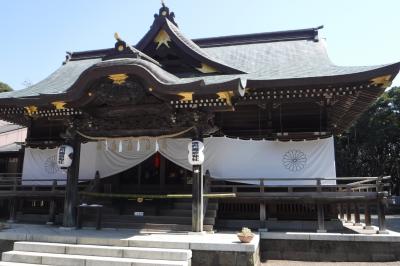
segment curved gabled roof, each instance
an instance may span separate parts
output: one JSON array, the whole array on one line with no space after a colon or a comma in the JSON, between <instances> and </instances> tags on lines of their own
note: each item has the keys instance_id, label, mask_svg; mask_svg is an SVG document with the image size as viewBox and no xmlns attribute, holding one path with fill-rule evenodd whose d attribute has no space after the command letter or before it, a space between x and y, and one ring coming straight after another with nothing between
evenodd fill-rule
<instances>
[{"instance_id":1,"label":"curved gabled roof","mask_svg":"<svg viewBox=\"0 0 400 266\"><path fill-rule=\"evenodd\" d=\"M196 59L216 68L219 72L202 75L195 73L179 77L165 70L162 65L156 64L145 58L126 53L119 55L120 59L115 59L116 49L106 49L72 53L69 58L58 70L42 81L26 89L0 94L0 103L11 102L37 101L45 97L72 99L72 91L83 90L82 84L88 84L86 78L96 76L92 73L99 71L104 75L109 75L121 70L135 72L144 69L143 75L148 76L156 90L162 88L166 94L175 93L179 90L192 91L199 93L213 93L217 87L222 88L229 86L239 87L247 82L247 88L261 88L307 86L332 86L345 83L370 82L374 78L387 75L392 81L399 71L400 63L375 66L357 66L353 67L337 66L330 61L326 50L325 41L318 38L318 28L314 28L286 31L228 36L190 40L181 33L175 22L173 13L163 6L154 21L150 30L139 42L134 49L142 52L148 44L154 42L154 38L161 30L165 30L173 42L184 52Z\"/></svg>"},{"instance_id":2,"label":"curved gabled roof","mask_svg":"<svg viewBox=\"0 0 400 266\"><path fill-rule=\"evenodd\" d=\"M218 70L219 73L228 74L239 74L244 72L229 65L217 58L209 54L190 39L185 36L174 23L173 23L165 16L162 15L158 17L157 16L151 28L139 42L136 46L137 50L144 51L149 44L153 43L155 38L160 31L163 30L167 33L169 38L179 47L179 49L201 63L204 63Z\"/></svg>"}]
</instances>

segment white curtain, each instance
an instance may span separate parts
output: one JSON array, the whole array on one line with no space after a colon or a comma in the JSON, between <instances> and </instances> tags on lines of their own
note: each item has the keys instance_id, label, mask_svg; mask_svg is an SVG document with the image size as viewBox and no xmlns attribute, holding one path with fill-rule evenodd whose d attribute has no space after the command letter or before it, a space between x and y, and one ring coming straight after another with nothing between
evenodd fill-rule
<instances>
[{"instance_id":1,"label":"white curtain","mask_svg":"<svg viewBox=\"0 0 400 266\"><path fill-rule=\"evenodd\" d=\"M333 138L308 141L291 142L242 140L220 137L214 137L204 139L205 149L205 155L204 170L209 170L212 177L220 179L237 179L238 182L253 183L257 181L245 180L253 178L275 178L279 180L267 182L266 184L283 185L298 185L315 184L315 181L301 180L301 178L336 177ZM162 139L157 141L141 140L139 146L137 141L130 142L109 141L106 148L105 142L81 144L80 179L90 179L94 177L96 171L99 171L101 177L107 177L124 171L144 161L158 150L164 157L178 165L187 169L191 169L187 157L187 146L191 139ZM55 157L56 149L41 150L26 148L25 153L23 180L62 178L66 176L64 172L56 168ZM323 184L333 184L337 182L333 181L323 181ZM298 178L294 181L284 180L286 178Z\"/></svg>"}]
</instances>

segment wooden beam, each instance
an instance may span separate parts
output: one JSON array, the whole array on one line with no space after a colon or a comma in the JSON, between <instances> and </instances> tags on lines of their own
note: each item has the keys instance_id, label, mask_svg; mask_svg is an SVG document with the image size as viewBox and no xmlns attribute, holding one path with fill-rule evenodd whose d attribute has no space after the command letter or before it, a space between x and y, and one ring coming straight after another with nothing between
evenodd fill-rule
<instances>
[{"instance_id":1,"label":"wooden beam","mask_svg":"<svg viewBox=\"0 0 400 266\"><path fill-rule=\"evenodd\" d=\"M80 152L81 144L78 135L76 135L72 141L73 153L73 160L72 165L68 168L67 177L67 182L65 194L64 208L63 221L63 227L76 227L76 209L78 205L78 178L79 174Z\"/></svg>"}]
</instances>

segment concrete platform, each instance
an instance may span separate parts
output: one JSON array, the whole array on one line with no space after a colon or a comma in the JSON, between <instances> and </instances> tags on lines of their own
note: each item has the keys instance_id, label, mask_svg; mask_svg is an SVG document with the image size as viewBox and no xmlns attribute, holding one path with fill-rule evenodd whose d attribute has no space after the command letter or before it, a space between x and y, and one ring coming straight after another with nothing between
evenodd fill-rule
<instances>
[{"instance_id":1,"label":"concrete platform","mask_svg":"<svg viewBox=\"0 0 400 266\"><path fill-rule=\"evenodd\" d=\"M388 230L386 234L376 234L378 227L372 227L372 230L365 230L362 226L355 226L352 224L344 224L350 233L325 233L303 232L260 232L260 251L261 261L272 260L328 261L341 261L345 262L360 261L370 262L373 261L396 261L400 260L400 233Z\"/></svg>"},{"instance_id":2,"label":"concrete platform","mask_svg":"<svg viewBox=\"0 0 400 266\"><path fill-rule=\"evenodd\" d=\"M79 230L71 229L61 229L58 227L46 225L10 224L10 228L0 231L0 241L24 241L33 242L52 243L59 243L44 249L37 245L35 250L31 244L25 242L19 243L15 243L16 250L3 255L14 257L9 259L14 262L29 263L21 258L25 255L35 260L41 259L41 263L46 264L53 264L48 262L53 261L58 254L52 254L52 252L62 253L63 249L72 253L68 260L78 263L84 263L81 261L90 261L86 258L79 257L80 245L85 245L85 252L91 249L92 254L113 254L113 252L130 252L136 256L148 258L151 256L148 249L174 249L178 252L180 250L192 250L192 265L258 265L259 261L259 245L260 239L257 233L251 243L246 244L240 243L235 232L196 234L180 233L157 231L122 229L104 229L99 231L87 228ZM118 249L108 248L102 252L102 247L97 246L105 246L118 247ZM178 254L171 252L177 256L183 256ZM31 254L33 250L36 254ZM47 252L43 253L43 249Z\"/></svg>"}]
</instances>

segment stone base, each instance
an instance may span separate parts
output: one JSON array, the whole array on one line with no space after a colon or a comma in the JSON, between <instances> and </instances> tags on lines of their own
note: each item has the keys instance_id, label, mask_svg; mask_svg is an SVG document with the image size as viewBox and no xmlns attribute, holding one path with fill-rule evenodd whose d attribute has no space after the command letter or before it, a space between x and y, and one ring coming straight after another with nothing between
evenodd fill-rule
<instances>
[{"instance_id":1,"label":"stone base","mask_svg":"<svg viewBox=\"0 0 400 266\"><path fill-rule=\"evenodd\" d=\"M364 226L363 229L368 230L374 230L374 227L372 226Z\"/></svg>"},{"instance_id":2,"label":"stone base","mask_svg":"<svg viewBox=\"0 0 400 266\"><path fill-rule=\"evenodd\" d=\"M259 249L254 252L246 252L224 251L212 251L192 250L192 265L211 266L217 265L220 266L256 266L260 265Z\"/></svg>"},{"instance_id":3,"label":"stone base","mask_svg":"<svg viewBox=\"0 0 400 266\"><path fill-rule=\"evenodd\" d=\"M362 226L362 224L360 223L353 223L353 226Z\"/></svg>"},{"instance_id":4,"label":"stone base","mask_svg":"<svg viewBox=\"0 0 400 266\"><path fill-rule=\"evenodd\" d=\"M290 239L261 239L260 246L260 254L262 262L269 260L283 260L306 261L358 262L370 262L396 261L400 260L400 242L394 242L389 235L387 241L383 241L382 236L376 241L373 240L374 236L367 236L370 241L344 241L322 240L296 240L294 236ZM334 237L324 234L320 238L328 239Z\"/></svg>"},{"instance_id":5,"label":"stone base","mask_svg":"<svg viewBox=\"0 0 400 266\"><path fill-rule=\"evenodd\" d=\"M317 233L327 233L327 230L323 229L319 229L318 228Z\"/></svg>"},{"instance_id":6,"label":"stone base","mask_svg":"<svg viewBox=\"0 0 400 266\"><path fill-rule=\"evenodd\" d=\"M388 234L390 233L386 230L379 230L378 229L377 234Z\"/></svg>"},{"instance_id":7,"label":"stone base","mask_svg":"<svg viewBox=\"0 0 400 266\"><path fill-rule=\"evenodd\" d=\"M75 227L68 227L60 226L59 229L62 230L74 230L77 228Z\"/></svg>"},{"instance_id":8,"label":"stone base","mask_svg":"<svg viewBox=\"0 0 400 266\"><path fill-rule=\"evenodd\" d=\"M199 232L188 232L188 235L205 235L208 233L206 231L203 231Z\"/></svg>"}]
</instances>

